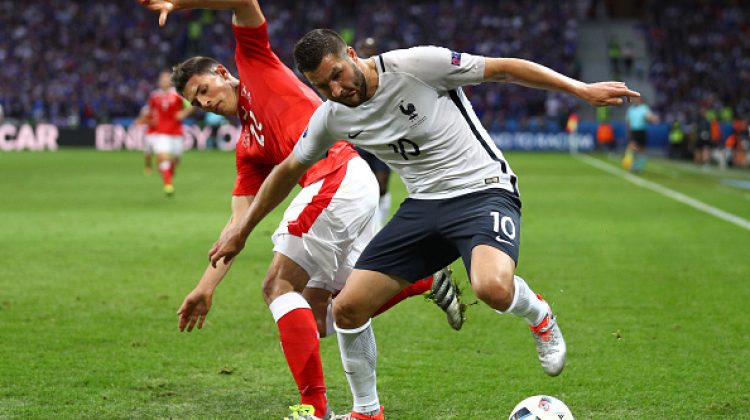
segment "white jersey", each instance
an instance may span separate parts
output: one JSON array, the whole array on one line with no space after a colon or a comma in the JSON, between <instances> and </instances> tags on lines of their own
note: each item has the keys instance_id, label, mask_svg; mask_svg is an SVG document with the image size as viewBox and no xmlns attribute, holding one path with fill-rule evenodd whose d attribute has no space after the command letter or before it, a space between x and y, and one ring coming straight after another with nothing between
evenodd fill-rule
<instances>
[{"instance_id":1,"label":"white jersey","mask_svg":"<svg viewBox=\"0 0 750 420\"><path fill-rule=\"evenodd\" d=\"M491 188L502 188L518 196L516 177L500 151L481 124L460 86L482 83L484 71L484 58L437 47L417 47L408 49L391 51L374 57L379 74L379 85L373 97L355 108L331 101L324 103L312 116L308 128L294 148L295 157L309 166L324 156L327 149L340 139L345 139L378 157L401 176L405 183L410 197L420 199L437 199L453 197Z\"/></svg>"}]
</instances>

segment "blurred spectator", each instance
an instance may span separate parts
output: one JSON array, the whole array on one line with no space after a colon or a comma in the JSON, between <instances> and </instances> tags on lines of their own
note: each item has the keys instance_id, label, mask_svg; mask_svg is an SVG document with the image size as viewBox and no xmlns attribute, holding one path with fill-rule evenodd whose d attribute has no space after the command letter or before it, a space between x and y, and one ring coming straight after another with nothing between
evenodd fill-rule
<instances>
[{"instance_id":1,"label":"blurred spectator","mask_svg":"<svg viewBox=\"0 0 750 420\"><path fill-rule=\"evenodd\" d=\"M709 123L711 144L710 142L710 154L719 165L721 168L725 168L727 161L725 155L725 151L722 142L722 132L718 114L714 109L710 109L705 112L706 119Z\"/></svg>"},{"instance_id":2,"label":"blurred spectator","mask_svg":"<svg viewBox=\"0 0 750 420\"><path fill-rule=\"evenodd\" d=\"M358 43L357 50L360 56L366 58L374 56L378 53L378 47L375 39L371 37L366 37L362 42Z\"/></svg>"},{"instance_id":3,"label":"blurred spectator","mask_svg":"<svg viewBox=\"0 0 750 420\"><path fill-rule=\"evenodd\" d=\"M556 128L551 131L559 131L561 127L565 125L567 116L563 111L564 105L563 99L559 93L555 92L548 92L546 101L545 102L545 112L547 119L547 126Z\"/></svg>"},{"instance_id":4,"label":"blurred spectator","mask_svg":"<svg viewBox=\"0 0 750 420\"><path fill-rule=\"evenodd\" d=\"M711 123L706 116L706 111L702 110L699 115L697 126L697 140L696 147L694 150L694 160L696 164L708 165L710 161L711 133Z\"/></svg>"},{"instance_id":5,"label":"blurred spectator","mask_svg":"<svg viewBox=\"0 0 750 420\"><path fill-rule=\"evenodd\" d=\"M216 136L217 132L216 128L228 122L227 118L221 115L210 112L205 112L203 119L203 127L212 127L211 134L207 140L207 145L205 146L209 149L214 149L218 148L218 140Z\"/></svg>"},{"instance_id":6,"label":"blurred spectator","mask_svg":"<svg viewBox=\"0 0 750 420\"><path fill-rule=\"evenodd\" d=\"M633 69L634 59L635 53L634 48L631 42L626 42L623 47L621 52L622 62L622 67L623 75L627 76L631 76L633 73Z\"/></svg>"},{"instance_id":7,"label":"blurred spectator","mask_svg":"<svg viewBox=\"0 0 750 420\"><path fill-rule=\"evenodd\" d=\"M566 132L570 134L578 134L578 128L579 118L577 113L577 109L574 107L571 111L568 117L566 124Z\"/></svg>"},{"instance_id":8,"label":"blurred spectator","mask_svg":"<svg viewBox=\"0 0 750 420\"><path fill-rule=\"evenodd\" d=\"M747 126L747 122L738 118L732 124L733 131L727 139L725 144L726 152L726 158L732 166L743 168L747 167L747 158L746 154L748 147Z\"/></svg>"},{"instance_id":9,"label":"blurred spectator","mask_svg":"<svg viewBox=\"0 0 750 420\"><path fill-rule=\"evenodd\" d=\"M668 137L669 142L667 155L670 159L680 159L684 158L685 152L685 133L681 120L674 120L671 126Z\"/></svg>"},{"instance_id":10,"label":"blurred spectator","mask_svg":"<svg viewBox=\"0 0 750 420\"><path fill-rule=\"evenodd\" d=\"M608 106L596 107L596 112L597 126L596 135L597 149L601 151L606 150L610 152L614 152L616 148L616 145L614 137L614 129L611 123L611 110Z\"/></svg>"},{"instance_id":11,"label":"blurred spectator","mask_svg":"<svg viewBox=\"0 0 750 420\"><path fill-rule=\"evenodd\" d=\"M619 43L617 39L611 38L608 43L608 56L610 63L610 70L613 77L617 79L620 75L620 69L621 51Z\"/></svg>"}]
</instances>

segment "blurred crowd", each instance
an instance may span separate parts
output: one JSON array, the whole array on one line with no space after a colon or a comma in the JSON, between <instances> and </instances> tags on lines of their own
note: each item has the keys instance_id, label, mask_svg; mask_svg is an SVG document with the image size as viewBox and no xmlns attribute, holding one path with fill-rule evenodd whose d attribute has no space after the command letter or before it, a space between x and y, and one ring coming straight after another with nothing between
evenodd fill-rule
<instances>
[{"instance_id":1,"label":"blurred crowd","mask_svg":"<svg viewBox=\"0 0 750 420\"><path fill-rule=\"evenodd\" d=\"M646 39L651 61L650 79L657 93L656 107L670 126L670 155L677 157L684 155L690 156L698 163L705 164L713 160L721 165L747 166L745 153L747 149L748 127L747 120L750 115L750 2L726 0L714 1L691 0L678 2L652 2L646 28Z\"/></svg>"},{"instance_id":2,"label":"blurred crowd","mask_svg":"<svg viewBox=\"0 0 750 420\"><path fill-rule=\"evenodd\" d=\"M684 118L703 109L731 107L737 112L744 115L750 113L750 43L750 2L706 1L684 2L655 2L648 24L647 42L652 63L650 77L658 93L657 106Z\"/></svg>"},{"instance_id":3,"label":"blurred crowd","mask_svg":"<svg viewBox=\"0 0 750 420\"><path fill-rule=\"evenodd\" d=\"M189 50L191 38L196 35L190 21L201 21L203 16L194 12L185 16L175 16L173 24L161 29L157 28L156 18L130 1L105 2L57 0L31 0L20 3L10 0L0 0L0 80L0 104L4 109L5 117L11 119L51 122L69 126L86 125L125 116L134 117L147 99L149 92L154 88L159 71L182 59ZM231 51L232 44L225 25L221 25L222 34L215 34L212 27L205 27L206 35L222 50Z\"/></svg>"},{"instance_id":4,"label":"blurred crowd","mask_svg":"<svg viewBox=\"0 0 750 420\"><path fill-rule=\"evenodd\" d=\"M229 23L231 13L199 10L172 14L165 28L158 28L157 17L130 1L98 2L87 0L29 0L20 4L11 0L0 0L0 118L14 120L51 122L63 126L86 126L136 117L156 83L157 73L195 54L214 56L234 71L233 56L234 42ZM580 16L586 16L586 1L421 0L409 2L378 0L358 2L340 0L260 1L268 19L271 42L281 59L293 68L292 51L295 41L313 27L330 27L339 31L351 45L360 46L364 38L374 38L374 52L412 46L430 44L482 55L519 57L536 61L572 77L581 76L576 56L576 38ZM643 26L651 62L647 75L658 93L651 105L675 131L673 138L686 142L683 148L691 152L705 133L711 132L712 146L733 141L731 135L739 132L737 144L746 144L747 130L745 121L750 111L750 2L693 0L689 1L651 1ZM465 88L479 116L490 130L562 131L577 102L569 96L522 88L512 85L484 84ZM610 46L622 63L619 71L626 75L632 72L628 45Z\"/></svg>"},{"instance_id":5,"label":"blurred crowd","mask_svg":"<svg viewBox=\"0 0 750 420\"><path fill-rule=\"evenodd\" d=\"M7 119L53 122L60 125L82 126L136 116L153 88L159 72L192 55L210 55L233 68L234 41L229 24L230 12L194 11L173 14L164 29L157 26L157 18L130 1L102 2L86 0L27 0L21 5L13 0L0 0L0 107ZM337 0L315 0L307 1L280 0L261 2L268 19L272 45L284 62L293 67L292 51L295 41L311 28L330 27L340 31L353 46L366 37L374 37L378 51L429 44L482 55L519 57L536 61L570 76L577 76L579 72L575 57L577 21L574 3L525 0L509 2L470 0L445 0L402 2L379 0L360 2ZM477 112L489 128L503 128L506 119L534 124L536 117L565 118L573 103L570 98L516 87L500 87L489 84L468 89Z\"/></svg>"}]
</instances>

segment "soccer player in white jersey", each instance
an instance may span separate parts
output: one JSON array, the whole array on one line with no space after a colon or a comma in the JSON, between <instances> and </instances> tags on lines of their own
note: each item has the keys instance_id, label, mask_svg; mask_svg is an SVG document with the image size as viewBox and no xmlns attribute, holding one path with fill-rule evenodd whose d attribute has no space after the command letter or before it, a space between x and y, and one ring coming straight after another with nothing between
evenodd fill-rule
<instances>
[{"instance_id":1,"label":"soccer player in white jersey","mask_svg":"<svg viewBox=\"0 0 750 420\"><path fill-rule=\"evenodd\" d=\"M638 94L619 82L582 83L535 63L520 59L482 57L435 47L419 47L389 52L364 60L333 31L317 29L304 36L295 47L296 66L328 101L317 109L291 155L274 170L237 226L221 239L210 255L212 263L231 260L241 249L256 224L291 191L297 178L339 138L346 138L386 162L405 182L410 195L387 225L374 238L361 255L345 287L334 304L334 318L343 365L354 397L353 411L342 418L384 419L376 388L376 349L370 318L376 309L408 284L461 256L468 271L475 296L500 313L523 317L530 326L544 372L553 376L560 374L566 361L566 343L549 305L515 274L520 242L520 196L516 176L475 115L460 86L492 81L501 81L572 94L595 106L618 105Z\"/></svg>"}]
</instances>

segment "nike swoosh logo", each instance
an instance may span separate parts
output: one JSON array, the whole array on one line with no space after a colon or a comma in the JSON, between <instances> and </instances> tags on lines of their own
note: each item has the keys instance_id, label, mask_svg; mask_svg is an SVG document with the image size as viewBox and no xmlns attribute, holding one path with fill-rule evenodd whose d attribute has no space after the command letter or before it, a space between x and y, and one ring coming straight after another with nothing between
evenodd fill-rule
<instances>
[{"instance_id":1,"label":"nike swoosh logo","mask_svg":"<svg viewBox=\"0 0 750 420\"><path fill-rule=\"evenodd\" d=\"M503 239L499 236L496 236L495 239L496 240L499 242L503 243L513 246L515 245L511 242Z\"/></svg>"},{"instance_id":2,"label":"nike swoosh logo","mask_svg":"<svg viewBox=\"0 0 750 420\"><path fill-rule=\"evenodd\" d=\"M347 133L347 135L349 139L353 139L360 135L364 130L360 130L354 133Z\"/></svg>"}]
</instances>

